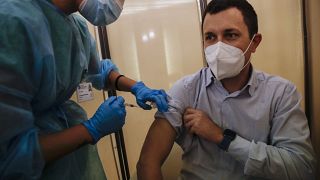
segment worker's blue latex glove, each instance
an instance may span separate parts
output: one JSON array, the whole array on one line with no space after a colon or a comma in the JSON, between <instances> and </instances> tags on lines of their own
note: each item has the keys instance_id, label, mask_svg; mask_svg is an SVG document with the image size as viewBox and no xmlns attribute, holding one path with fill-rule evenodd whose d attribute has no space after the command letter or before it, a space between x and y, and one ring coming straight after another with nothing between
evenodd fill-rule
<instances>
[{"instance_id":1,"label":"worker's blue latex glove","mask_svg":"<svg viewBox=\"0 0 320 180\"><path fill-rule=\"evenodd\" d=\"M124 101L123 97L119 96L117 97L113 96L109 98L106 101L100 105L93 117L86 121L82 123L88 130L93 139L93 143L91 144L95 144L98 140L106 135L110 134L117 131L121 129L125 122L126 110L125 111Z\"/></svg>"},{"instance_id":2,"label":"worker's blue latex glove","mask_svg":"<svg viewBox=\"0 0 320 180\"><path fill-rule=\"evenodd\" d=\"M149 110L153 108L145 102L149 101L154 102L157 106L157 107L160 112L164 112L168 111L167 95L164 90L156 90L146 87L144 83L140 81L141 82L137 82L131 89L131 91L136 97L137 104L141 107L146 110Z\"/></svg>"}]
</instances>

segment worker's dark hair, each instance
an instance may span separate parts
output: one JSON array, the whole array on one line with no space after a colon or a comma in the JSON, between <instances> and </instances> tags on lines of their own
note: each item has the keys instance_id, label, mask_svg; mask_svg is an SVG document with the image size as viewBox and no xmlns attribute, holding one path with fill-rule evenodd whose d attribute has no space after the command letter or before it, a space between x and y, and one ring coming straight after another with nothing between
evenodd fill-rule
<instances>
[{"instance_id":1,"label":"worker's dark hair","mask_svg":"<svg viewBox=\"0 0 320 180\"><path fill-rule=\"evenodd\" d=\"M258 33L258 22L257 15L254 9L250 3L245 0L212 0L208 5L206 8L204 13L202 17L202 30L203 28L203 23L206 15L209 14L215 14L233 7L237 8L242 14L244 19L244 21L248 29L250 38L252 38L254 34Z\"/></svg>"}]
</instances>

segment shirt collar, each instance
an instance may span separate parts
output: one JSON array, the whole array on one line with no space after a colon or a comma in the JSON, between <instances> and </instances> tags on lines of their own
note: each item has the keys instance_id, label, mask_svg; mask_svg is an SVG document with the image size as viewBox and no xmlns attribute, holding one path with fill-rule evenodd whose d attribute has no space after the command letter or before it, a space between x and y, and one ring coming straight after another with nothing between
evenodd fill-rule
<instances>
[{"instance_id":1,"label":"shirt collar","mask_svg":"<svg viewBox=\"0 0 320 180\"><path fill-rule=\"evenodd\" d=\"M205 79L205 86L207 87L212 83L215 81L217 81L215 77L211 71L210 68L207 67L205 71L205 73L204 73L206 78Z\"/></svg>"},{"instance_id":2,"label":"shirt collar","mask_svg":"<svg viewBox=\"0 0 320 180\"><path fill-rule=\"evenodd\" d=\"M245 87L247 90L248 88L248 91L251 97L252 96L253 96L256 89L258 85L257 73L253 68L251 65L251 70L252 68L250 78L246 86Z\"/></svg>"},{"instance_id":3,"label":"shirt collar","mask_svg":"<svg viewBox=\"0 0 320 180\"><path fill-rule=\"evenodd\" d=\"M241 91L243 91L247 90L251 97L252 96L253 96L256 89L258 85L258 83L257 72L254 70L252 64L251 66L251 73L250 78L248 82ZM205 73L206 77L206 79L205 83L206 87L210 85L212 83L216 83L214 84L220 85L222 86L221 82L217 80L211 71L210 68L207 68Z\"/></svg>"}]
</instances>

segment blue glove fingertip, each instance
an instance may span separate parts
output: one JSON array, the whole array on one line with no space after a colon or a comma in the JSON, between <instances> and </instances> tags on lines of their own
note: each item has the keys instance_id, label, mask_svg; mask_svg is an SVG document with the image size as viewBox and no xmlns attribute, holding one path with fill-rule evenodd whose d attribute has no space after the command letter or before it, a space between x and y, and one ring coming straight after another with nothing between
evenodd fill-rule
<instances>
[{"instance_id":1,"label":"blue glove fingertip","mask_svg":"<svg viewBox=\"0 0 320 180\"><path fill-rule=\"evenodd\" d=\"M165 97L166 101L167 100L167 96L168 96L165 91L166 90L161 89L160 92L161 95Z\"/></svg>"},{"instance_id":2,"label":"blue glove fingertip","mask_svg":"<svg viewBox=\"0 0 320 180\"><path fill-rule=\"evenodd\" d=\"M117 100L119 104L124 104L125 101L123 97L122 96L118 96Z\"/></svg>"},{"instance_id":3,"label":"blue glove fingertip","mask_svg":"<svg viewBox=\"0 0 320 180\"><path fill-rule=\"evenodd\" d=\"M105 101L109 104L107 105L110 105L117 100L117 96L111 96Z\"/></svg>"},{"instance_id":4,"label":"blue glove fingertip","mask_svg":"<svg viewBox=\"0 0 320 180\"><path fill-rule=\"evenodd\" d=\"M162 105L158 107L160 108L158 108L160 112L167 112L168 110L168 105L166 101L162 100L161 104Z\"/></svg>"}]
</instances>

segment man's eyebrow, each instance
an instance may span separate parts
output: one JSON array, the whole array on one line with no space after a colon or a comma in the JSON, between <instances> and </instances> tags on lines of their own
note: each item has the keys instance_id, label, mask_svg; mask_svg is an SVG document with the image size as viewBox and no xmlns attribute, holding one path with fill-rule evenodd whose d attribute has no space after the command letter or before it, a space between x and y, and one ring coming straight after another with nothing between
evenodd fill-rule
<instances>
[{"instance_id":1,"label":"man's eyebrow","mask_svg":"<svg viewBox=\"0 0 320 180\"><path fill-rule=\"evenodd\" d=\"M204 33L206 35L210 34L214 34L215 33L209 31Z\"/></svg>"},{"instance_id":2,"label":"man's eyebrow","mask_svg":"<svg viewBox=\"0 0 320 180\"><path fill-rule=\"evenodd\" d=\"M232 28L224 30L225 33L229 33L237 30L235 29Z\"/></svg>"}]
</instances>

